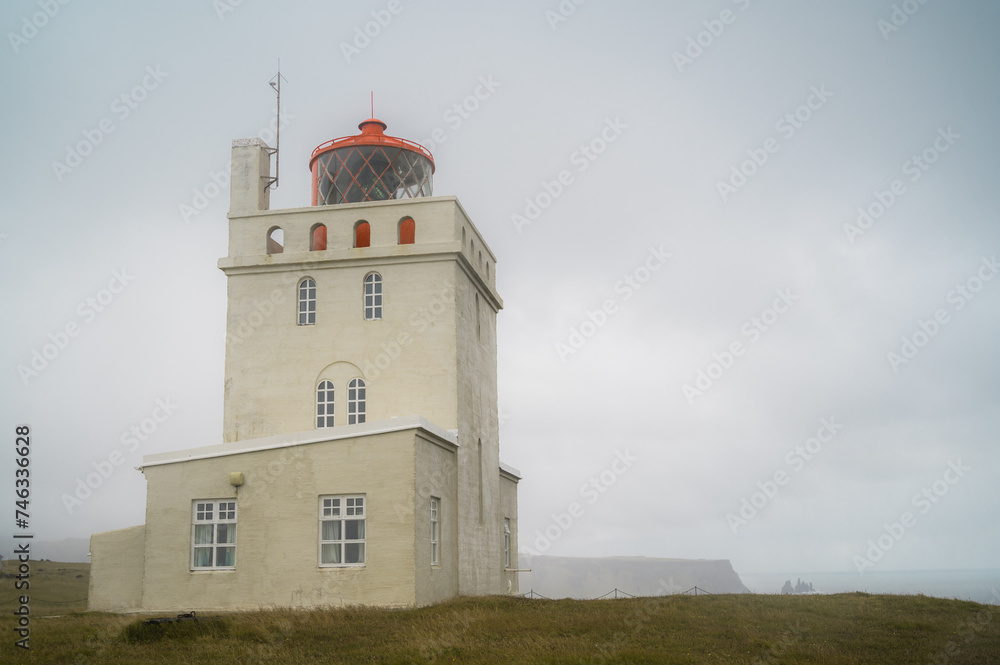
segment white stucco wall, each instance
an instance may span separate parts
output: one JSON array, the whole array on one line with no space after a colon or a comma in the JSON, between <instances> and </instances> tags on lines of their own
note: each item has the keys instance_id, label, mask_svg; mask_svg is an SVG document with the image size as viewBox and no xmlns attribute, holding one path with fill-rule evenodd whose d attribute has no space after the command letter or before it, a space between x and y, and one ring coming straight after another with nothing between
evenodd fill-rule
<instances>
[{"instance_id":1,"label":"white stucco wall","mask_svg":"<svg viewBox=\"0 0 1000 665\"><path fill-rule=\"evenodd\" d=\"M415 430L408 430L144 467L148 485L143 609L159 611L249 609L261 606L299 607L352 604L402 606L415 604L413 499L415 492ZM332 494L364 494L366 498L366 564L362 567L327 568L319 566L319 496ZM191 571L192 500L229 498L238 501L236 570ZM238 488L229 485L229 473L243 471L246 483Z\"/></svg>"},{"instance_id":2,"label":"white stucco wall","mask_svg":"<svg viewBox=\"0 0 1000 665\"><path fill-rule=\"evenodd\" d=\"M90 543L91 565L88 598L88 610L95 611L122 612L138 611L142 605L143 572L145 527L141 525L92 535Z\"/></svg>"},{"instance_id":3,"label":"white stucco wall","mask_svg":"<svg viewBox=\"0 0 1000 665\"><path fill-rule=\"evenodd\" d=\"M430 438L418 435L416 461L416 479L414 531L415 571L417 604L422 605L442 601L458 595L459 547L457 514L460 501L457 480L457 448L448 449L433 442ZM431 566L430 527L430 497L439 498L439 565Z\"/></svg>"},{"instance_id":4,"label":"white stucco wall","mask_svg":"<svg viewBox=\"0 0 1000 665\"><path fill-rule=\"evenodd\" d=\"M228 442L314 428L314 389L327 370L365 379L368 386L368 420L419 414L447 429L459 427L456 367L457 325L456 299L457 279L469 280L454 269L460 260L462 230L485 254L480 268L469 268L491 300L499 304L494 285L493 258L453 196L265 212L230 219L230 256L219 261L228 278L227 350L225 383L224 438ZM383 278L383 319L365 321L363 315L363 279L374 270ZM317 283L317 312L315 325L297 325L297 285L307 276ZM372 247L353 249L353 229L361 218L372 224ZM276 225L285 232L285 250L280 254L264 255L267 232ZM398 222L408 215L416 221L416 244L397 245ZM317 223L327 224L329 250L309 252L309 236ZM337 384L337 424L346 423L346 383Z\"/></svg>"}]
</instances>

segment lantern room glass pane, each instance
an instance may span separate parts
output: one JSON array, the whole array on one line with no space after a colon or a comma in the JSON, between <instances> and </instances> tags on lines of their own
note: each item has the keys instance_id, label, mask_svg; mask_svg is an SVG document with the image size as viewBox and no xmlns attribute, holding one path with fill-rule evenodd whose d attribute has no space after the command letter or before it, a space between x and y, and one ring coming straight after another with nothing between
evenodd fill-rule
<instances>
[{"instance_id":1,"label":"lantern room glass pane","mask_svg":"<svg viewBox=\"0 0 1000 665\"><path fill-rule=\"evenodd\" d=\"M317 159L317 203L325 205L349 202L376 201L407 198L432 195L432 169L430 161L420 154L399 148L379 146L350 146L330 151Z\"/></svg>"}]
</instances>

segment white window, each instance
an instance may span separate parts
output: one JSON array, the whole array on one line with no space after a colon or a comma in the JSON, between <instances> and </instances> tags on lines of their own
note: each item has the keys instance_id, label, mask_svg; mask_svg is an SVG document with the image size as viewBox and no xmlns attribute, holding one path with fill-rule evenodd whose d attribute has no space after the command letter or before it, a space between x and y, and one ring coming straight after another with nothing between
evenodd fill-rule
<instances>
[{"instance_id":1,"label":"white window","mask_svg":"<svg viewBox=\"0 0 1000 665\"><path fill-rule=\"evenodd\" d=\"M325 380L317 386L316 409L316 428L334 427L334 386L332 382Z\"/></svg>"},{"instance_id":2,"label":"white window","mask_svg":"<svg viewBox=\"0 0 1000 665\"><path fill-rule=\"evenodd\" d=\"M510 518L504 518L504 552L505 568L510 568L511 562L511 543Z\"/></svg>"},{"instance_id":3,"label":"white window","mask_svg":"<svg viewBox=\"0 0 1000 665\"><path fill-rule=\"evenodd\" d=\"M365 564L365 498L362 494L352 496L320 496L319 537L319 563L320 567L341 566L360 566Z\"/></svg>"},{"instance_id":4,"label":"white window","mask_svg":"<svg viewBox=\"0 0 1000 665\"><path fill-rule=\"evenodd\" d=\"M382 279L379 273L370 273L365 277L364 284L364 316L365 320L373 320L382 318L382 297L383 293L382 288Z\"/></svg>"},{"instance_id":5,"label":"white window","mask_svg":"<svg viewBox=\"0 0 1000 665\"><path fill-rule=\"evenodd\" d=\"M431 555L431 565L435 566L439 565L439 511L440 499L432 497L430 500L430 533Z\"/></svg>"},{"instance_id":6,"label":"white window","mask_svg":"<svg viewBox=\"0 0 1000 665\"><path fill-rule=\"evenodd\" d=\"M366 385L363 379L355 378L349 383L348 392L348 425L364 423L366 419Z\"/></svg>"},{"instance_id":7,"label":"white window","mask_svg":"<svg viewBox=\"0 0 1000 665\"><path fill-rule=\"evenodd\" d=\"M300 282L298 290L298 325L314 325L316 320L316 284L314 280L306 278Z\"/></svg>"},{"instance_id":8,"label":"white window","mask_svg":"<svg viewBox=\"0 0 1000 665\"><path fill-rule=\"evenodd\" d=\"M193 503L192 530L192 551L191 568L200 570L211 569L235 569L237 516L236 509L236 501L224 500L198 500Z\"/></svg>"}]
</instances>

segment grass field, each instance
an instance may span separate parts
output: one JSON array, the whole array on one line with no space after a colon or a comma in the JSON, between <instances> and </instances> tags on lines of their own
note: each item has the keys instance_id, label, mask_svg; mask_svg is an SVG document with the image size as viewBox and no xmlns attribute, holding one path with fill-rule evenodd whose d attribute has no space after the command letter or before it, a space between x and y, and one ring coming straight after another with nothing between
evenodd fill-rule
<instances>
[{"instance_id":1,"label":"grass field","mask_svg":"<svg viewBox=\"0 0 1000 665\"><path fill-rule=\"evenodd\" d=\"M89 584L90 563L70 563L43 561L30 561L30 584L31 610L34 615L49 614L59 614L85 610ZM16 609L15 601L20 592L15 591L13 575L17 573L18 560L3 560L0 569L2 576L2 584L0 594L0 608L5 616L8 610Z\"/></svg>"},{"instance_id":2,"label":"grass field","mask_svg":"<svg viewBox=\"0 0 1000 665\"><path fill-rule=\"evenodd\" d=\"M6 609L0 619L0 662L27 662L65 665L110 664L172 664L451 663L707 663L764 664L793 663L870 664L1000 664L1000 607L920 596L883 596L857 593L825 596L716 595L584 601L529 600L511 597L466 598L419 609L385 610L355 608L305 611L267 610L202 617L199 621L151 626L134 616L61 611L49 619L46 604L32 600L31 655L13 647L15 619ZM36 563L39 596L53 600L61 590L72 595L87 587L75 564ZM3 579L7 589L1 597L5 602L13 596L13 580Z\"/></svg>"}]
</instances>

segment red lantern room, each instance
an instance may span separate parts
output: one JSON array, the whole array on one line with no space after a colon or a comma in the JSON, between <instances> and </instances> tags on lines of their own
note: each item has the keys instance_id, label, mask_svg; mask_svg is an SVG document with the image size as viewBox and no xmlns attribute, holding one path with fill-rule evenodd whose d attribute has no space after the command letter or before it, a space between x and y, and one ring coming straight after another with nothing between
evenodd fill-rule
<instances>
[{"instance_id":1,"label":"red lantern room","mask_svg":"<svg viewBox=\"0 0 1000 665\"><path fill-rule=\"evenodd\" d=\"M337 138L322 144L313 151L310 161L312 176L312 205L324 205L432 196L432 178L435 167L432 155L426 148L412 141L385 135L386 123L372 117L360 124L361 135Z\"/></svg>"}]
</instances>

